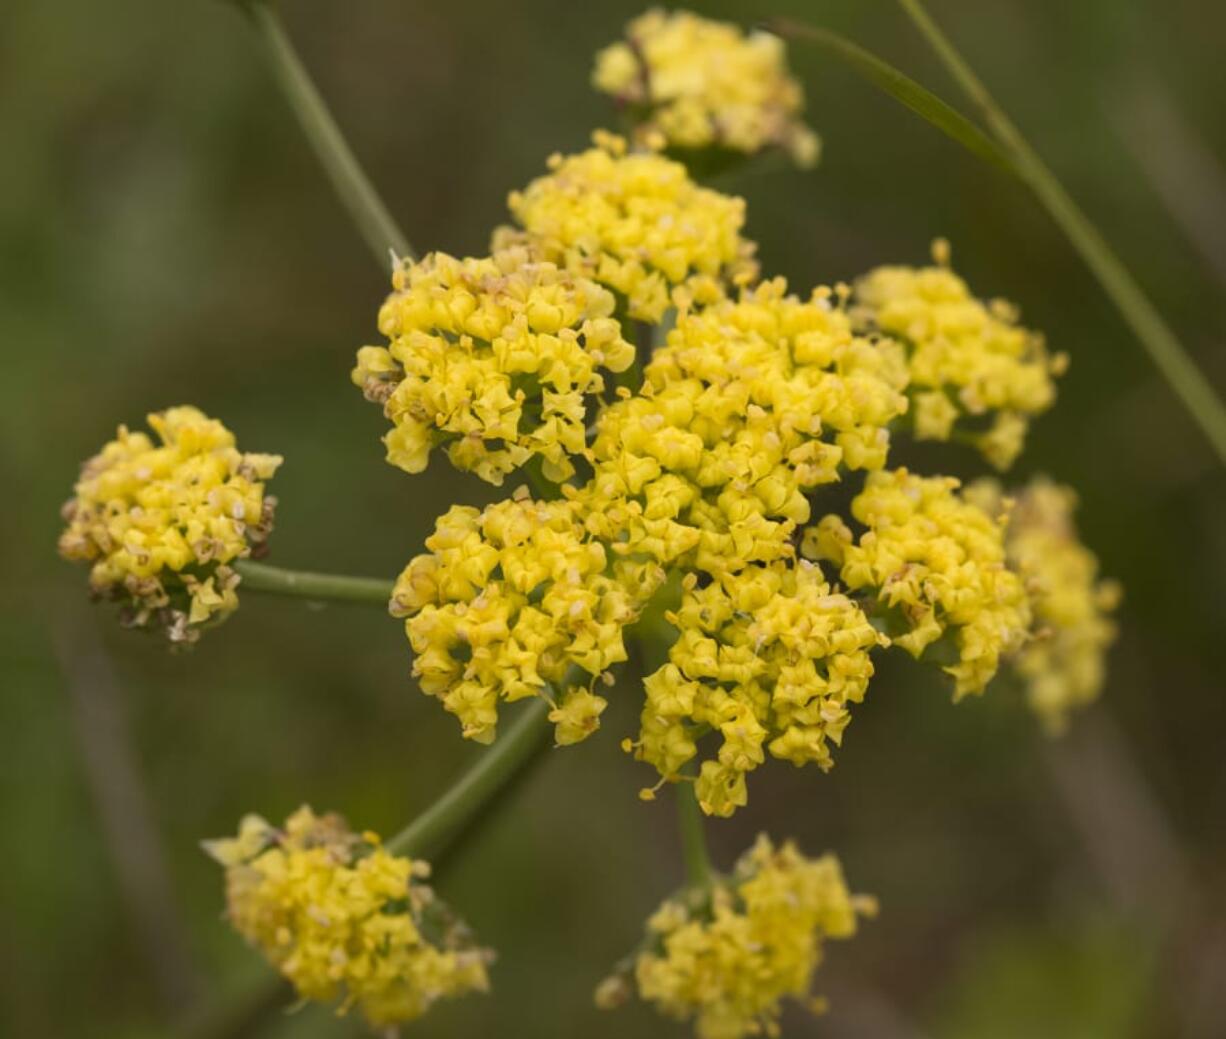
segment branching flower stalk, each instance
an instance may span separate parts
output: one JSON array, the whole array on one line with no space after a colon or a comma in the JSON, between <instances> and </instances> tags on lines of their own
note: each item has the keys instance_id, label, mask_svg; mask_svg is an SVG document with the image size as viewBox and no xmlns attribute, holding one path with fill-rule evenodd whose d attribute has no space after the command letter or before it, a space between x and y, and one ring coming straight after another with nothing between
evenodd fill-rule
<instances>
[{"instance_id":1,"label":"branching flower stalk","mask_svg":"<svg viewBox=\"0 0 1226 1039\"><path fill-rule=\"evenodd\" d=\"M951 268L948 244L937 240L933 266L882 265L854 282L793 293L782 277L763 277L746 231L746 202L700 184L698 174L774 151L811 162L817 146L778 39L682 13L645 15L599 57L593 81L622 104L630 136L595 131L590 149L549 158L545 173L507 197L511 224L494 230L487 256L412 255L349 150L266 3L247 0L279 82L372 252L393 248L392 289L377 318L380 341L359 349L351 380L389 421L384 443L390 465L416 475L438 454L509 494L482 509L453 504L395 581L284 569L253 560L266 551L275 500L264 491L281 457L240 452L232 431L190 406L149 416L161 443L123 427L84 468L66 509L61 554L90 564L91 592L118 601L122 619L188 644L238 609L238 591L385 605L403 623L420 688L457 718L463 737L491 746L460 780L389 842L304 807L278 827L253 814L208 850L225 869L229 920L303 996L356 1010L384 1032L423 1014L438 997L485 991L491 956L423 883L429 864L539 754L550 726L559 748L592 738L635 640L656 658L643 681L639 731L621 746L658 776L639 796L675 787L686 883L649 921L644 942L596 992L603 1007L637 995L711 1039L776 1033L784 998L817 1009L810 987L827 938L850 937L876 904L849 892L834 854L812 859L763 835L726 876L711 869L703 817L728 817L748 804L747 777L769 758L828 770L874 674L874 656L893 647L945 672L954 699L981 694L1003 668L1020 671L1032 706L1053 730L1100 692L1117 591L1075 536L1072 493L1042 480L1018 491L908 471L890 455L898 438L965 442L1005 471L1023 449L1028 426L1053 404L1064 363L1004 300L982 301ZM862 70L988 158L993 147L914 84L887 76L867 53L841 48ZM847 514L832 512L831 483L857 481ZM499 734L500 714L524 698L518 717Z\"/></svg>"},{"instance_id":2,"label":"branching flower stalk","mask_svg":"<svg viewBox=\"0 0 1226 1039\"><path fill-rule=\"evenodd\" d=\"M312 600L364 603L386 608L393 591L394 583L383 579L287 569L253 561L242 561L235 564L234 568L240 577L244 589L282 596L299 597Z\"/></svg>"}]
</instances>

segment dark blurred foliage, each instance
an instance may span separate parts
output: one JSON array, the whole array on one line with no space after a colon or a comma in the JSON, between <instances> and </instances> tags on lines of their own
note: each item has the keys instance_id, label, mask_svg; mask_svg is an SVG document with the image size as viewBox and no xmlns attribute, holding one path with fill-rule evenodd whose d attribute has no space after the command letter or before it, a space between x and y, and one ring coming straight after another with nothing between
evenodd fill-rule
<instances>
[{"instance_id":1,"label":"dark blurred foliage","mask_svg":"<svg viewBox=\"0 0 1226 1039\"><path fill-rule=\"evenodd\" d=\"M55 558L56 516L82 458L148 411L189 400L228 422L247 449L283 452L275 563L391 576L451 501L488 501L492 491L436 465L413 480L382 462L382 418L347 381L354 348L370 340L384 284L313 162L240 17L220 1L10 0L0 10L0 476L10 496L3 521L0 957L0 1033L21 1037L165 1035L187 1006L212 1007L261 976L258 962L220 920L221 879L196 842L231 830L248 809L279 818L304 800L388 833L429 802L473 756L452 719L414 689L400 626L374 611L244 596L242 611L191 653L173 655L85 603L84 574ZM802 289L889 261L921 262L936 234L952 239L956 264L982 294L1010 296L1073 362L1056 411L1039 421L1019 473L1043 469L1081 489L1083 533L1128 591L1107 694L1062 743L1049 745L1007 687L953 709L937 681L898 660L884 666L829 776L776 763L753 776L749 809L709 828L716 859L727 865L760 828L840 853L855 887L881 896L882 913L853 943L832 945L819 982L835 1007L824 1021L789 1020L793 1036L1219 1036L1225 1019L1226 643L1226 481L1217 462L1057 230L1020 186L985 167L825 57L792 49L826 151L816 172L748 172L720 186L744 193L765 266ZM1219 60L1226 14L1205 0L933 0L933 10L1117 247L1219 387L1226 391L1221 243L1226 240L1226 66ZM480 252L510 190L538 174L549 151L576 148L612 114L586 84L592 52L613 38L638 4L284 0L287 24L369 171L418 247ZM438 1008L412 1035L683 1035L639 1007L603 1017L591 1008L590 987L635 940L644 914L681 879L671 800L637 801L648 772L617 749L637 710L631 681L594 740L548 758L439 872L438 886L501 952L492 995ZM746 23L778 12L814 18L854 37L961 103L908 23L890 2L698 5ZM260 1034L325 1035L354 1029L309 1009ZM969 476L978 463L953 450L925 460Z\"/></svg>"}]
</instances>

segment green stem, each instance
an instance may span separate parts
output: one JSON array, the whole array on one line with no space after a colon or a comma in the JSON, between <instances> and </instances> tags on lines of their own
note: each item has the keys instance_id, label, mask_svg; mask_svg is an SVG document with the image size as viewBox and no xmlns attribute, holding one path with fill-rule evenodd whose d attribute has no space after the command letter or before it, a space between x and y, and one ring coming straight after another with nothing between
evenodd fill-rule
<instances>
[{"instance_id":1,"label":"green stem","mask_svg":"<svg viewBox=\"0 0 1226 1039\"><path fill-rule=\"evenodd\" d=\"M239 560L232 565L241 577L241 589L319 600L333 600L376 604L386 608L393 592L394 582L380 579L292 570L246 560Z\"/></svg>"},{"instance_id":2,"label":"green stem","mask_svg":"<svg viewBox=\"0 0 1226 1039\"><path fill-rule=\"evenodd\" d=\"M768 21L768 26L780 36L813 44L843 61L867 80L974 154L1013 175L1018 173L1010 159L998 145L978 127L940 98L882 59L851 41L827 29L788 18L776 18Z\"/></svg>"},{"instance_id":3,"label":"green stem","mask_svg":"<svg viewBox=\"0 0 1226 1039\"><path fill-rule=\"evenodd\" d=\"M544 746L549 726L547 716L551 709L548 701L538 697L525 707L520 715L455 783L407 826L387 842L387 848L396 853L432 858L447 847L473 820L498 791Z\"/></svg>"},{"instance_id":4,"label":"green stem","mask_svg":"<svg viewBox=\"0 0 1226 1039\"><path fill-rule=\"evenodd\" d=\"M359 164L296 52L270 0L238 0L263 43L271 71L338 195L382 270L388 270L389 251L399 257L414 259L412 248Z\"/></svg>"},{"instance_id":5,"label":"green stem","mask_svg":"<svg viewBox=\"0 0 1226 1039\"><path fill-rule=\"evenodd\" d=\"M679 823L687 884L691 888L700 889L709 887L712 869L705 839L704 822L692 782L683 780L673 785L676 791Z\"/></svg>"},{"instance_id":6,"label":"green stem","mask_svg":"<svg viewBox=\"0 0 1226 1039\"><path fill-rule=\"evenodd\" d=\"M979 108L990 130L1011 155L1020 174L1080 254L1161 373L1196 422L1222 462L1226 464L1226 407L1134 278L1100 234L997 103L982 82L924 8L922 0L898 0L901 5L970 100Z\"/></svg>"}]
</instances>

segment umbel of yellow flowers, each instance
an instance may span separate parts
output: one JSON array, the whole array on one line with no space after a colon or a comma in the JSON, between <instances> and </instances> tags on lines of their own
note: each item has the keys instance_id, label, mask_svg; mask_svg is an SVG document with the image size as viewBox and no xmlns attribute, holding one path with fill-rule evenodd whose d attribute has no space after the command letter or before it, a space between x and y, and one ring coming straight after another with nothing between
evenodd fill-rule
<instances>
[{"instance_id":1,"label":"umbel of yellow flowers","mask_svg":"<svg viewBox=\"0 0 1226 1039\"><path fill-rule=\"evenodd\" d=\"M561 498L535 501L525 488L485 510L457 506L440 519L424 554L411 561L397 583L391 612L404 618L422 688L458 717L467 738L493 740L500 704L535 695L551 700L559 745L577 743L598 729L612 668L626 660L625 632L661 594L669 659L647 678L639 734L624 745L667 781L693 779L704 812L728 816L747 802L746 775L770 757L826 768L873 673L870 651L892 644L945 667L957 696L979 692L1030 637L1033 611L1026 587L1007 559L1003 522L964 500L955 480L886 469L892 433L922 401L914 396L915 346L864 323L863 302L847 307L848 290L819 288L806 299L789 294L782 278L740 287L718 279L698 293L676 293L696 259L690 253L671 283L672 322L642 368L641 385L577 396L560 462L546 461ZM572 272L618 238L641 239L642 223L596 202L586 174L558 178L572 213L559 222L571 246L544 245L527 231L510 247L520 257L549 254ZM507 282L474 279L459 296L433 279L439 260L427 259L421 276L400 274L389 308L441 324L443 313L483 314L505 305ZM1034 376L1017 358L1002 366L983 335L962 340L957 356L993 375L963 374L966 387ZM444 336L450 360L435 386L414 387L414 399L458 387L483 387L486 368ZM859 535L837 514L812 522L822 487L858 472L870 474L851 510ZM433 438L473 412L494 413L506 394L496 389L493 403L457 392L419 436ZM524 395L517 420L496 440L502 452L537 435L535 399ZM578 158L612 169L632 158L605 136L604 145ZM612 284L624 342L632 338L628 296ZM368 384L383 354L368 346L360 355L358 376ZM490 434L472 422L470 458ZM589 212L601 217L590 242L582 245ZM599 258L583 269L610 285ZM507 467L526 463L527 447ZM718 744L702 754L704 737Z\"/></svg>"},{"instance_id":2,"label":"umbel of yellow flowers","mask_svg":"<svg viewBox=\"0 0 1226 1039\"><path fill-rule=\"evenodd\" d=\"M976 447L997 469L1008 469L1021 452L1030 419L1048 409L1056 399L1053 378L1067 368L1067 354L1048 355L1042 335L1018 325L1018 309L1004 299L984 303L972 295L965 281L949 267L949 244L939 239L932 248L937 265L919 268L896 265L880 266L857 280L850 312L860 333L888 335L907 347L912 407L910 422L918 439L949 440L957 436Z\"/></svg>"},{"instance_id":3,"label":"umbel of yellow flowers","mask_svg":"<svg viewBox=\"0 0 1226 1039\"><path fill-rule=\"evenodd\" d=\"M592 81L597 90L611 95L624 107L640 138L662 137L670 148L686 151L714 148L750 155L772 148L782 148L799 166L810 166L818 159L818 136L801 119L805 101L801 86L788 71L783 40L762 30L746 34L736 25L705 19L689 12L652 9L627 24L624 39L598 52Z\"/></svg>"},{"instance_id":4,"label":"umbel of yellow flowers","mask_svg":"<svg viewBox=\"0 0 1226 1039\"><path fill-rule=\"evenodd\" d=\"M614 295L595 282L534 259L523 246L508 248L488 258L459 260L438 252L414 264L398 264L393 276L394 291L379 313L379 327L389 345L361 349L352 378L370 401L381 404L394 429L385 437L389 462L411 473L424 470L432 447L445 442L451 463L495 484L535 456L542 460L546 477L559 481L574 474L573 456L583 454L587 401L605 389L602 371L621 372L636 356L613 315Z\"/></svg>"},{"instance_id":5,"label":"umbel of yellow flowers","mask_svg":"<svg viewBox=\"0 0 1226 1039\"><path fill-rule=\"evenodd\" d=\"M872 652L894 645L948 673L955 698L980 693L1008 662L1017 668L1032 707L1051 728L1099 693L1118 590L1075 536L1072 492L1040 479L1010 499L996 484L912 473L890 458L898 434L968 443L1003 470L1021 453L1029 422L1052 405L1064 363L1005 301L982 302L950 267L948 245L934 245L934 267L880 266L849 285L794 294L781 277L761 279L741 199L699 185L678 155L698 166L716 154L782 149L803 166L816 159L817 137L801 120L803 97L775 37L681 13L649 11L598 56L593 83L618 99L633 128L633 141L598 130L589 149L549 158L547 172L507 198L512 224L494 230L488 256L459 259L437 251L414 263L398 261L377 324L385 342L361 348L351 379L388 417L387 461L412 474L424 470L434 449L493 486L521 469L533 483L482 509L453 505L397 580L389 609L404 622L422 689L458 718L466 739L493 741L502 704L533 696L549 700L558 745L579 743L597 730L633 625L666 643L666 657L645 679L638 735L622 744L665 782L692 782L702 812L726 817L747 802L746 776L769 757L825 769L874 673ZM389 852L376 836L301 807L280 828L248 815L234 837L205 843L225 871L228 919L307 999L339 1003L384 1032L421 1015L438 999L487 990L490 954L424 883L429 866ZM228 429L190 406L148 416L159 441L124 428L83 468L58 546L65 558L89 562L91 591L120 602L126 624L162 626L172 641L189 642L237 607L235 560L257 553L270 531L275 501L263 491L282 459L239 452ZM637 994L710 1039L776 1034L784 998L807 1002L826 938L850 937L874 901L849 894L836 857L811 858L761 837L732 871L666 900L648 922L645 942L596 993L602 1007ZM831 511L830 484L855 481L847 517Z\"/></svg>"},{"instance_id":6,"label":"umbel of yellow flowers","mask_svg":"<svg viewBox=\"0 0 1226 1039\"><path fill-rule=\"evenodd\" d=\"M713 302L724 295L726 286L745 284L756 278L755 245L741 236L745 215L745 200L697 185L684 166L649 149L630 152L623 137L596 130L591 149L572 155L553 154L548 161L549 173L508 196L508 207L519 228L499 227L491 238L495 252L512 244L523 244L544 259L601 283L618 295L620 314L640 321L659 322L670 307Z\"/></svg>"},{"instance_id":7,"label":"umbel of yellow flowers","mask_svg":"<svg viewBox=\"0 0 1226 1039\"><path fill-rule=\"evenodd\" d=\"M929 646L948 635L956 662L943 667L954 678L954 697L981 692L996 673L1002 657L1019 649L1028 637L1032 610L1021 578L1007 566L1002 523L956 493L959 482L951 477L922 478L901 469L871 474L850 508L853 517L867 529L857 540L840 517L828 514L817 526L806 531L805 550L815 558L834 562L845 585L852 591L871 590L880 626L893 634L892 641L919 659Z\"/></svg>"},{"instance_id":8,"label":"umbel of yellow flowers","mask_svg":"<svg viewBox=\"0 0 1226 1039\"><path fill-rule=\"evenodd\" d=\"M240 934L259 949L293 985L302 999L338 1003L338 1013L355 1007L371 1025L381 1029L416 1019L438 1000L487 990L491 952L476 945L468 929L423 881L429 874L429 864L388 853L374 833L354 834L338 815L317 815L305 805L277 829L255 814L244 817L236 837L204 842L207 852L226 869L227 918Z\"/></svg>"},{"instance_id":9,"label":"umbel of yellow flowers","mask_svg":"<svg viewBox=\"0 0 1226 1039\"><path fill-rule=\"evenodd\" d=\"M1035 635L1014 658L1013 666L1025 684L1029 705L1052 731L1059 732L1066 726L1070 711L1096 700L1104 684L1106 651L1116 637L1116 627L1109 617L1123 594L1118 582L1100 579L1098 558L1080 542L1073 517L1077 501L1075 491L1039 476L1007 499L995 480L980 480L968 488L968 496L992 515L1007 514L1006 551L1010 564L1026 581L1035 619Z\"/></svg>"},{"instance_id":10,"label":"umbel of yellow flowers","mask_svg":"<svg viewBox=\"0 0 1226 1039\"><path fill-rule=\"evenodd\" d=\"M173 643L193 642L205 626L222 620L238 606L236 587L240 578L228 564L261 551L272 526L276 499L264 493L264 481L271 478L283 460L277 455L240 453L233 434L221 423L188 405L149 415L148 422L160 441L120 425L115 439L84 464L73 496L62 509L67 525L58 542L62 557L90 563L90 592L121 603L123 623L137 627L157 625Z\"/></svg>"},{"instance_id":11,"label":"umbel of yellow flowers","mask_svg":"<svg viewBox=\"0 0 1226 1039\"><path fill-rule=\"evenodd\" d=\"M595 730L604 702L592 689L610 667L626 659L623 630L637 619L670 570L683 575L680 601L666 616L677 632L668 664L648 680L641 733L631 748L671 781L697 752L694 740L702 729L716 730L724 742L716 757L701 764L698 793L705 810L727 815L744 800L744 775L771 754L796 762L829 762L826 740L837 742L847 721L846 704L861 698L872 669L866 651L881 640L857 604L828 583L819 569L799 559L794 544L811 512L806 494L849 470L879 468L888 454L887 424L906 409L906 374L899 349L857 338L825 289L802 302L778 279L732 299L684 312L645 370L643 387L600 409L584 459L591 474L586 484L564 484L560 501L531 501L525 493L483 511L455 507L440 521L424 555L410 562L397 585L392 612L405 615L423 688L459 717L468 737L492 739L499 703L530 695L556 696L559 743L572 743Z\"/></svg>"},{"instance_id":12,"label":"umbel of yellow flowers","mask_svg":"<svg viewBox=\"0 0 1226 1039\"><path fill-rule=\"evenodd\" d=\"M782 1001L790 997L819 1012L825 1004L811 995L812 978L821 960L826 938L849 938L857 931L857 917L876 913L874 899L849 893L838 859L829 853L815 860L804 857L790 841L777 849L764 834L739 860L731 876L715 878L709 888L690 888L666 900L648 920L646 937L638 951L596 989L596 1004L608 1010L620 1004L633 992L678 1020L693 1020L699 1039L737 1039L752 1035L777 1035Z\"/></svg>"}]
</instances>

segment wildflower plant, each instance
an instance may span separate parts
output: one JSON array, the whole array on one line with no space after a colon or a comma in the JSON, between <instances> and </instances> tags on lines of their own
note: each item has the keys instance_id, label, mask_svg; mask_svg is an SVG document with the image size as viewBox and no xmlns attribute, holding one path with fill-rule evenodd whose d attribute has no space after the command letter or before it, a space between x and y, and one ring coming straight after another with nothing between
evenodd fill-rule
<instances>
[{"instance_id":1,"label":"wildflower plant","mask_svg":"<svg viewBox=\"0 0 1226 1039\"><path fill-rule=\"evenodd\" d=\"M942 672L952 699L982 694L1001 673L1014 673L1031 707L1052 730L1100 693L1119 591L1076 537L1073 492L1040 475L1018 490L904 466L908 439L958 441L1006 471L1024 450L1027 427L1053 405L1066 361L1003 300L983 301L950 266L948 245L937 241L933 266L881 265L845 283L800 288L758 268L744 200L699 182L703 153L781 151L803 166L816 158L816 135L802 122L803 96L776 35L653 9L597 56L593 83L618 101L626 132L595 131L590 148L548 158L547 172L507 196L508 217L483 256L414 255L348 153L268 6L251 0L242 4L267 43L288 95L377 254L392 247L391 291L376 315L376 341L358 348L351 381L387 417L386 460L405 474L421 473L438 455L503 491L488 507L449 504L396 580L289 571L251 561L266 548L274 501L263 492L281 458L241 453L224 425L185 405L149 417L161 444L124 428L86 465L66 510L60 553L90 565L90 590L120 602L126 623L158 626L182 644L237 609L239 589L378 602L403 624L419 688L456 718L462 737L490 746L472 771L389 843L303 807L279 827L248 815L235 837L205 844L225 872L228 921L295 985L300 997L354 1008L381 1031L417 1018L437 999L486 990L493 958L425 884L424 853L440 850L545 742L568 748L596 737L611 696L633 698L640 721L621 746L650 770L641 797L671 787L680 804L687 882L649 918L644 941L597 990L602 1007L636 993L709 1039L777 1033L781 999L807 1002L826 939L850 937L875 903L850 893L832 853L813 860L764 836L724 876L710 867L703 842L704 816L727 817L750 804L747 776L771 759L828 771L884 652L901 652ZM982 154L997 146L911 84L941 127ZM877 60L820 30L792 30L867 67ZM1032 157L1002 130L1010 161L1030 170Z\"/></svg>"}]
</instances>

